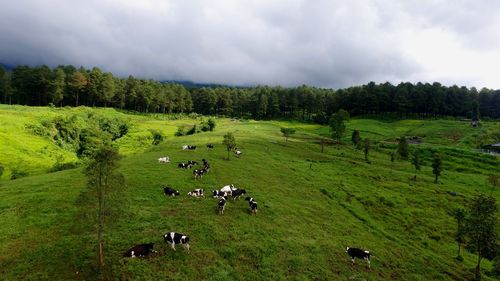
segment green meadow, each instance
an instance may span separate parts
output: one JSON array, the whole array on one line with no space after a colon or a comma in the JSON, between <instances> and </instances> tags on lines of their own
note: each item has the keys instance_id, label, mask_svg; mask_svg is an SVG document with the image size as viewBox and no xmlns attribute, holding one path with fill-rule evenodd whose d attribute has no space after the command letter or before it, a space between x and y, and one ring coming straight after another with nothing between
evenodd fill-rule
<instances>
[{"instance_id":1,"label":"green meadow","mask_svg":"<svg viewBox=\"0 0 500 281\"><path fill-rule=\"evenodd\" d=\"M491 193L486 176L500 173L500 157L476 152L477 147L494 139L500 127L500 122L484 122L481 128L471 128L468 123L452 120L405 120L392 122L368 119L350 119L342 144L328 144L322 153L318 140L329 136L329 127L290 121L260 121L217 118L215 131L175 137L176 127L197 124L204 118L193 116L137 115L112 109L27 107L0 105L0 163L6 167L0 186L0 280L93 280L97 278L96 263L97 255L93 222L84 215L80 194L87 189L82 167L48 173L56 161L80 162L72 151L60 147L47 137L34 134L30 125L61 114L77 114L88 112L126 119L130 125L129 133L116 141L123 156L119 170L126 180L125 200L116 219L110 220L106 229L105 259L108 275L115 280L471 280L477 256L462 249L463 261L456 260L457 246L454 240L455 221L449 214L453 208L466 206L477 193ZM191 198L185 194L195 188L204 188L206 193L228 184L243 188L260 203L257 215L249 215L247 201L229 199L224 215L217 215L217 201L208 194L203 198ZM396 149L396 138L403 135L420 137L423 143L409 147L421 151L425 163L414 181L415 170L409 161L398 159L391 163L389 154ZM176 253L163 243L163 233L169 231L184 233L191 238L191 252L187 253L178 245ZM208 159L211 171L200 180L193 179L192 171L176 168L179 161ZM146 258L123 258L121 254L134 245L153 241L158 253ZM350 144L351 131L360 129L361 137L374 140L367 164L362 153ZM346 246L365 248L372 252L372 267L369 271L365 262L358 259L353 266L345 251ZM226 132L233 132L243 156L226 160L227 153L221 142ZM436 185L430 164L433 152L443 153L443 173ZM166 137L160 145L152 147L150 129L161 130ZM165 197L162 188L165 184L181 191L181 197ZM279 127L293 127L298 131L285 143ZM485 273L491 269L491 263L485 259L482 263L484 280L496 280ZM173 163L159 165L157 158L168 155ZM186 144L200 146L196 151L182 151L181 146ZM9 181L12 171L25 172L17 179ZM205 149L207 142L216 145L213 150ZM493 195L500 199L499 190Z\"/></svg>"}]
</instances>

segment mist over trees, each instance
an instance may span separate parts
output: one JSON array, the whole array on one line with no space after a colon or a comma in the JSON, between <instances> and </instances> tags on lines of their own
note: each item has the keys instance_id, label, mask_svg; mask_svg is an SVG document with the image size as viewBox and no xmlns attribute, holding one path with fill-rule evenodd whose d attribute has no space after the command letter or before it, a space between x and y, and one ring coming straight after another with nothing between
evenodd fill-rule
<instances>
[{"instance_id":1,"label":"mist over trees","mask_svg":"<svg viewBox=\"0 0 500 281\"><path fill-rule=\"evenodd\" d=\"M319 88L304 85L290 88L261 86L242 88L225 86L188 89L179 84L140 79L130 76L126 78L115 77L112 73L104 72L96 67L91 69L79 68L69 65L52 68L45 66L32 67L20 65L7 72L0 64L0 103L42 106L52 104L56 106L79 106L77 105L112 107L142 112L165 113L191 113L260 119L284 118L311 121L322 124L327 124L331 115L341 109L347 110L351 116L364 115L383 115L389 113L400 118L425 118L445 116L476 118L500 118L500 90L481 89L453 86L449 87L436 83L401 83L395 86L388 82L381 84L369 83L365 85L336 90Z\"/></svg>"}]
</instances>

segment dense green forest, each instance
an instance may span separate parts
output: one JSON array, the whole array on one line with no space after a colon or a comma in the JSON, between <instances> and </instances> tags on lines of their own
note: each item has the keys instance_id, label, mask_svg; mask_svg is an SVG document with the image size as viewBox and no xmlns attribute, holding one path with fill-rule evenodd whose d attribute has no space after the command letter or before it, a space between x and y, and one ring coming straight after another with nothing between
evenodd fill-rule
<instances>
[{"instance_id":1,"label":"dense green forest","mask_svg":"<svg viewBox=\"0 0 500 281\"><path fill-rule=\"evenodd\" d=\"M51 104L56 106L79 105L112 107L143 112L180 113L195 113L236 117L249 117L257 119L287 118L326 123L329 116L340 108L348 110L351 115L377 115L391 113L401 118L421 118L443 116L473 117L474 108L478 109L482 118L500 118L500 90L481 89L453 86L449 87L436 83L401 83L395 86L388 82L381 84L371 82L365 85L336 90L313 87L305 85L291 88L262 86L250 87L223 87L187 88L179 84L140 79L130 76L126 78L117 77L96 67L91 69L79 68L70 65L57 67L52 69L45 65L36 67L18 66L7 72L0 64L0 99L1 103L43 106Z\"/></svg>"}]
</instances>

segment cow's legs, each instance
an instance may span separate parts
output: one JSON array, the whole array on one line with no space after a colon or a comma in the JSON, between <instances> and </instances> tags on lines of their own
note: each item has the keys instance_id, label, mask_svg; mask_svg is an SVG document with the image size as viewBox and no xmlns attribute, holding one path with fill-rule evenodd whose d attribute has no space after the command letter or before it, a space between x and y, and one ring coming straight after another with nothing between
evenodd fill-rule
<instances>
[{"instance_id":1,"label":"cow's legs","mask_svg":"<svg viewBox=\"0 0 500 281\"><path fill-rule=\"evenodd\" d=\"M174 243L172 243L170 244L172 249L175 251L176 251Z\"/></svg>"}]
</instances>

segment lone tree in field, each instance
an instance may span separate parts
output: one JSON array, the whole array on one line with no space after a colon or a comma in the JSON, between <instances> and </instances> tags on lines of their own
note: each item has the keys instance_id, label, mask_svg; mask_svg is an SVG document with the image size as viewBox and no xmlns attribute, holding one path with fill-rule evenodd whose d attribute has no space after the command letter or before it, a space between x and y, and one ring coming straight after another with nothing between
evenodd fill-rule
<instances>
[{"instance_id":1,"label":"lone tree in field","mask_svg":"<svg viewBox=\"0 0 500 281\"><path fill-rule=\"evenodd\" d=\"M368 158L370 147L371 149L371 143L369 139L365 139L364 142L364 151L365 161L368 162L369 162Z\"/></svg>"},{"instance_id":2,"label":"lone tree in field","mask_svg":"<svg viewBox=\"0 0 500 281\"><path fill-rule=\"evenodd\" d=\"M354 130L352 134L351 140L355 147L357 147L361 140L360 134L359 130Z\"/></svg>"},{"instance_id":3,"label":"lone tree in field","mask_svg":"<svg viewBox=\"0 0 500 281\"><path fill-rule=\"evenodd\" d=\"M480 265L483 257L490 256L496 245L496 232L495 227L497 220L497 207L495 198L491 196L486 197L485 195L481 194L474 198L468 210L465 222L465 229L470 247L476 251L477 255L476 276L476 281L481 279Z\"/></svg>"},{"instance_id":4,"label":"lone tree in field","mask_svg":"<svg viewBox=\"0 0 500 281\"><path fill-rule=\"evenodd\" d=\"M398 148L397 151L399 155L402 159L408 159L409 153L409 146L405 136L402 136L399 140L398 144Z\"/></svg>"},{"instance_id":5,"label":"lone tree in field","mask_svg":"<svg viewBox=\"0 0 500 281\"><path fill-rule=\"evenodd\" d=\"M432 165L433 171L432 171L435 176L435 181L433 182L437 183L438 182L438 178L441 174L442 168L442 158L441 154L437 153L434 153L433 157L433 161Z\"/></svg>"},{"instance_id":6,"label":"lone tree in field","mask_svg":"<svg viewBox=\"0 0 500 281\"><path fill-rule=\"evenodd\" d=\"M465 237L466 239L466 234L464 222L465 220L465 210L462 208L457 208L452 211L452 215L455 219L457 223L457 229L455 233L455 241L457 242L458 246L457 260L464 260L461 256L461 245L466 242Z\"/></svg>"},{"instance_id":7,"label":"lone tree in field","mask_svg":"<svg viewBox=\"0 0 500 281\"><path fill-rule=\"evenodd\" d=\"M415 150L412 155L412 164L413 164L415 168L415 173L414 178L415 182L417 178L417 172L422 169L421 168L422 162L419 155L420 155L420 151L419 150Z\"/></svg>"},{"instance_id":8,"label":"lone tree in field","mask_svg":"<svg viewBox=\"0 0 500 281\"><path fill-rule=\"evenodd\" d=\"M296 130L293 128L289 128L281 127L281 132L285 138L286 142L290 136L294 134L295 134Z\"/></svg>"},{"instance_id":9,"label":"lone tree in field","mask_svg":"<svg viewBox=\"0 0 500 281\"><path fill-rule=\"evenodd\" d=\"M236 147L236 144L235 139L232 133L230 132L228 132L228 133L224 135L223 144L226 146L228 154L227 156L227 160L229 160L229 156L231 151Z\"/></svg>"},{"instance_id":10,"label":"lone tree in field","mask_svg":"<svg viewBox=\"0 0 500 281\"><path fill-rule=\"evenodd\" d=\"M94 197L97 201L90 202L91 207L96 209L95 213L97 225L95 229L97 233L98 251L98 261L99 269L102 270L104 266L104 238L105 226L108 220L106 219L112 212L113 205L110 203L113 201L112 194L120 190L124 185L123 176L117 172L119 156L117 148L105 145L97 150L90 158L88 163L84 171L87 177L87 182L90 189L90 196Z\"/></svg>"},{"instance_id":11,"label":"lone tree in field","mask_svg":"<svg viewBox=\"0 0 500 281\"><path fill-rule=\"evenodd\" d=\"M207 124L209 128L210 131L213 131L215 129L216 125L216 123L214 119L213 118L209 118L207 122Z\"/></svg>"},{"instance_id":12,"label":"lone tree in field","mask_svg":"<svg viewBox=\"0 0 500 281\"><path fill-rule=\"evenodd\" d=\"M340 143L340 141L344 133L346 128L344 122L345 121L349 120L349 114L346 110L341 109L336 113L332 114L331 118L330 116L329 124L331 128L332 132L332 137L336 138Z\"/></svg>"}]
</instances>

